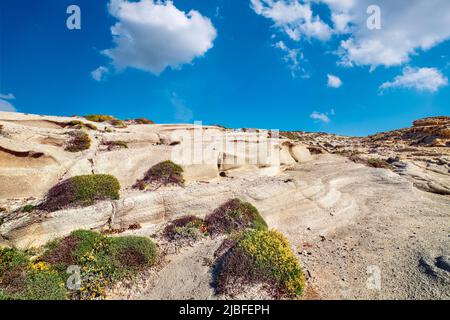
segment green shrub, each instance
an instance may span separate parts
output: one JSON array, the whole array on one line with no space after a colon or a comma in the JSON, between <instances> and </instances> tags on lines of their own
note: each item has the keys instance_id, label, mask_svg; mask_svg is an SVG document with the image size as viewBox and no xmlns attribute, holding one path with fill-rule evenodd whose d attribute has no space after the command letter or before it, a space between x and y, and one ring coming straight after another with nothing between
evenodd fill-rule
<instances>
[{"instance_id":1,"label":"green shrub","mask_svg":"<svg viewBox=\"0 0 450 320\"><path fill-rule=\"evenodd\" d=\"M0 277L8 270L26 266L28 262L29 258L27 254L19 250L12 248L0 248Z\"/></svg>"},{"instance_id":2,"label":"green shrub","mask_svg":"<svg viewBox=\"0 0 450 320\"><path fill-rule=\"evenodd\" d=\"M105 296L105 289L116 281L124 278L128 278L136 275L136 273L154 264L157 258L157 252L156 245L148 238L134 236L118 237L108 237L97 232L84 230L78 230L73 232L68 236L64 238L53 242L47 245L47 250L43 256L43 260L47 262L64 273L67 267L73 264L81 266L81 278L82 288L78 291L72 293L72 298L81 300L101 298Z\"/></svg>"},{"instance_id":3,"label":"green shrub","mask_svg":"<svg viewBox=\"0 0 450 320\"><path fill-rule=\"evenodd\" d=\"M35 210L35 206L33 205L27 204L29 205L24 205L26 206L22 207L21 212L28 213L29 213Z\"/></svg>"},{"instance_id":4,"label":"green shrub","mask_svg":"<svg viewBox=\"0 0 450 320\"><path fill-rule=\"evenodd\" d=\"M116 128L126 128L127 126L127 124L123 121L118 119L114 119L109 122L109 123Z\"/></svg>"},{"instance_id":5,"label":"green shrub","mask_svg":"<svg viewBox=\"0 0 450 320\"><path fill-rule=\"evenodd\" d=\"M103 122L107 122L116 119L115 117L108 115L90 114L92 115L88 115L84 116L84 118L90 121L102 123Z\"/></svg>"},{"instance_id":6,"label":"green shrub","mask_svg":"<svg viewBox=\"0 0 450 320\"><path fill-rule=\"evenodd\" d=\"M60 300L66 298L66 290L64 286L64 280L58 272L46 264L38 261L30 261L29 255L22 251L15 249L0 249L0 300Z\"/></svg>"},{"instance_id":7,"label":"green shrub","mask_svg":"<svg viewBox=\"0 0 450 320\"><path fill-rule=\"evenodd\" d=\"M136 236L124 236L122 237L113 238L112 247L113 257L117 266L118 266L123 274L128 274L143 270L144 269L151 266L156 262L157 254L157 249L155 244L148 238Z\"/></svg>"},{"instance_id":8,"label":"green shrub","mask_svg":"<svg viewBox=\"0 0 450 320\"><path fill-rule=\"evenodd\" d=\"M276 297L298 298L302 295L304 288L304 277L298 261L285 237L280 232L264 230L248 230L241 235L219 259L218 265L220 266L216 281L216 289L219 294L231 294L245 285L260 283L265 284L267 289Z\"/></svg>"},{"instance_id":9,"label":"green shrub","mask_svg":"<svg viewBox=\"0 0 450 320\"><path fill-rule=\"evenodd\" d=\"M44 202L38 208L48 211L54 211L62 209L68 206L89 206L100 200L110 199L115 200L119 199L120 184L115 176L103 174L92 174L72 177L58 184L51 189L49 191Z\"/></svg>"},{"instance_id":10,"label":"green shrub","mask_svg":"<svg viewBox=\"0 0 450 320\"><path fill-rule=\"evenodd\" d=\"M183 171L182 167L169 160L162 162L155 165L149 169L142 180L138 180L134 186L134 187L142 190L146 188L150 184L154 183L162 185L176 184L182 186L184 185Z\"/></svg>"},{"instance_id":11,"label":"green shrub","mask_svg":"<svg viewBox=\"0 0 450 320\"><path fill-rule=\"evenodd\" d=\"M154 122L153 121L146 118L138 118L133 121L137 124L154 124Z\"/></svg>"},{"instance_id":12,"label":"green shrub","mask_svg":"<svg viewBox=\"0 0 450 320\"><path fill-rule=\"evenodd\" d=\"M75 131L68 134L71 136L71 137L65 149L66 151L73 152L78 152L89 149L91 145L91 140L89 136L86 132L82 131Z\"/></svg>"},{"instance_id":13,"label":"green shrub","mask_svg":"<svg viewBox=\"0 0 450 320\"><path fill-rule=\"evenodd\" d=\"M267 224L254 206L247 202L243 202L239 199L231 199L226 202L216 209L210 214L206 216L205 221L208 232L214 235L225 233L230 233L234 231L248 228L261 229L267 229Z\"/></svg>"},{"instance_id":14,"label":"green shrub","mask_svg":"<svg viewBox=\"0 0 450 320\"><path fill-rule=\"evenodd\" d=\"M164 238L169 241L184 241L188 242L195 241L208 234L204 221L201 219L192 215L190 215L181 217L170 222L165 228L163 232Z\"/></svg>"},{"instance_id":15,"label":"green shrub","mask_svg":"<svg viewBox=\"0 0 450 320\"><path fill-rule=\"evenodd\" d=\"M97 128L94 124L90 123L85 123L81 121L77 120L72 120L66 124L67 126L72 127L77 129L81 129L86 128L93 130L97 130Z\"/></svg>"},{"instance_id":16,"label":"green shrub","mask_svg":"<svg viewBox=\"0 0 450 320\"><path fill-rule=\"evenodd\" d=\"M18 297L19 299L32 300L65 300L67 297L67 292L65 288L65 284L63 279L60 274L52 270L32 270L28 272L27 279L27 286L25 292L21 293Z\"/></svg>"},{"instance_id":17,"label":"green shrub","mask_svg":"<svg viewBox=\"0 0 450 320\"><path fill-rule=\"evenodd\" d=\"M102 144L108 147L108 150L112 150L116 147L121 148L128 148L128 146L127 142L119 140L117 141L107 141Z\"/></svg>"},{"instance_id":18,"label":"green shrub","mask_svg":"<svg viewBox=\"0 0 450 320\"><path fill-rule=\"evenodd\" d=\"M286 138L292 140L298 140L299 138L299 137L296 133L285 131L281 132L280 133L280 137Z\"/></svg>"},{"instance_id":19,"label":"green shrub","mask_svg":"<svg viewBox=\"0 0 450 320\"><path fill-rule=\"evenodd\" d=\"M6 208L2 207L0 207L0 213L5 212L6 212Z\"/></svg>"}]
</instances>

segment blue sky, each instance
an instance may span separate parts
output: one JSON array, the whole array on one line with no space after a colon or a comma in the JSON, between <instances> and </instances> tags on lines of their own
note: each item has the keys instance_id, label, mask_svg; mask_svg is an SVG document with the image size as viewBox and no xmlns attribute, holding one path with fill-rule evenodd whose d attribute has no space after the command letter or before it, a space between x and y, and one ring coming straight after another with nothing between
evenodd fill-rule
<instances>
[{"instance_id":1,"label":"blue sky","mask_svg":"<svg viewBox=\"0 0 450 320\"><path fill-rule=\"evenodd\" d=\"M138 8L135 1L115 0L115 8L106 6L109 1L75 0L42 0L38 1L2 0L0 4L0 110L15 110L19 112L58 115L111 114L120 118L146 117L160 123L202 121L206 124L220 124L230 127L254 127L287 130L321 131L351 135L364 135L407 126L417 118L440 115L450 115L450 89L447 82L450 72L450 7L447 0L435 1L433 10L440 4L447 17L441 18L430 17L423 5L415 11L414 6L425 2L409 1L411 17L397 16L401 1L378 1L381 9L381 30L364 30L367 14L364 5L346 6L349 1L331 0L300 1L294 0L201 0L154 4L149 0L142 0ZM66 28L67 6L77 4L81 10L81 30L70 30ZM114 40L110 30L114 24L120 36L126 34L131 38L121 43ZM338 25L338 17L353 17L343 24ZM328 74L340 79L328 83ZM144 22L153 14L150 26ZM95 80L92 72L99 69ZM195 9L195 17L187 13Z\"/></svg>"}]
</instances>

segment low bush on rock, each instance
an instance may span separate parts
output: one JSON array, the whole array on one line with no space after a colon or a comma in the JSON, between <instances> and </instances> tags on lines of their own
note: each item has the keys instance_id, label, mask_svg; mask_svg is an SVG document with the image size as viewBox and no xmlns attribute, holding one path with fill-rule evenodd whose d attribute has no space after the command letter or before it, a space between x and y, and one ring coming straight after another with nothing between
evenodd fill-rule
<instances>
[{"instance_id":1,"label":"low bush on rock","mask_svg":"<svg viewBox=\"0 0 450 320\"><path fill-rule=\"evenodd\" d=\"M84 116L84 118L90 121L102 123L103 122L108 122L117 118L114 117L109 115L91 114L92 115L88 115Z\"/></svg>"},{"instance_id":2,"label":"low bush on rock","mask_svg":"<svg viewBox=\"0 0 450 320\"><path fill-rule=\"evenodd\" d=\"M112 246L113 258L119 269L122 274L132 274L154 264L157 258L157 249L155 244L147 238L135 236L124 236L122 237L113 238Z\"/></svg>"},{"instance_id":3,"label":"low bush on rock","mask_svg":"<svg viewBox=\"0 0 450 320\"><path fill-rule=\"evenodd\" d=\"M54 269L49 265L40 261L30 259L30 255L25 252L14 249L0 249L0 300L62 300L67 298L67 292L64 286L64 278Z\"/></svg>"},{"instance_id":4,"label":"low bush on rock","mask_svg":"<svg viewBox=\"0 0 450 320\"><path fill-rule=\"evenodd\" d=\"M291 249L289 243L283 235L276 231L260 230L247 230L233 240L228 239L226 244L229 248L224 254L220 255L216 263L218 270L216 280L216 289L218 294L227 294L232 295L243 289L245 285L263 284L268 291L274 296L278 298L300 298L304 289L304 277L298 261Z\"/></svg>"},{"instance_id":5,"label":"low bush on rock","mask_svg":"<svg viewBox=\"0 0 450 320\"><path fill-rule=\"evenodd\" d=\"M139 124L154 124L154 122L153 121L146 118L139 118L132 120L134 123Z\"/></svg>"},{"instance_id":6,"label":"low bush on rock","mask_svg":"<svg viewBox=\"0 0 450 320\"><path fill-rule=\"evenodd\" d=\"M42 260L56 269L61 273L65 272L68 266L72 265L76 265L80 267L81 275L81 289L71 292L71 298L84 300L104 298L106 293L105 289L116 281L126 278L134 277L138 272L154 265L158 255L156 246L149 238L133 236L117 237L109 237L93 231L82 230L78 230L73 232L67 237L48 243L46 252L42 255Z\"/></svg>"},{"instance_id":7,"label":"low bush on rock","mask_svg":"<svg viewBox=\"0 0 450 320\"><path fill-rule=\"evenodd\" d=\"M224 203L205 218L205 223L208 231L213 235L217 235L223 233L230 233L234 231L248 228L261 229L267 229L267 224L253 205L247 202L243 202L239 199L231 199Z\"/></svg>"},{"instance_id":8,"label":"low bush on rock","mask_svg":"<svg viewBox=\"0 0 450 320\"><path fill-rule=\"evenodd\" d=\"M367 159L361 157L357 154L350 154L348 156L350 160L356 163L364 164L365 165L373 168L377 168L392 169L392 165L390 164L385 160L377 158L373 158Z\"/></svg>"},{"instance_id":9,"label":"low bush on rock","mask_svg":"<svg viewBox=\"0 0 450 320\"><path fill-rule=\"evenodd\" d=\"M126 128L127 126L127 124L123 121L118 119L114 119L108 122L114 127L117 128Z\"/></svg>"},{"instance_id":10,"label":"low bush on rock","mask_svg":"<svg viewBox=\"0 0 450 320\"><path fill-rule=\"evenodd\" d=\"M137 181L134 187L142 190L146 189L148 185L152 184L167 185L178 185L183 186L184 184L183 171L182 167L169 160L162 162L157 164L150 168L146 173L143 179Z\"/></svg>"},{"instance_id":11,"label":"low bush on rock","mask_svg":"<svg viewBox=\"0 0 450 320\"><path fill-rule=\"evenodd\" d=\"M71 121L66 123L66 126L77 129L81 129L86 128L93 130L97 130L97 127L93 124L89 123L85 123L81 121L77 120L73 120Z\"/></svg>"},{"instance_id":12,"label":"low bush on rock","mask_svg":"<svg viewBox=\"0 0 450 320\"><path fill-rule=\"evenodd\" d=\"M103 174L94 174L90 175L86 175L76 176L63 181L48 191L45 201L38 208L50 212L73 206L88 206L93 205L96 201L108 199L116 200L120 198L119 192L120 190L120 183L115 176Z\"/></svg>"},{"instance_id":13,"label":"low bush on rock","mask_svg":"<svg viewBox=\"0 0 450 320\"><path fill-rule=\"evenodd\" d=\"M371 158L367 160L367 164L371 167L377 168L381 168L390 169L392 166L386 161L382 159L375 158Z\"/></svg>"},{"instance_id":14,"label":"low bush on rock","mask_svg":"<svg viewBox=\"0 0 450 320\"><path fill-rule=\"evenodd\" d=\"M78 152L86 150L90 148L91 144L91 140L89 136L86 132L82 131L74 131L69 133L69 134L71 138L68 143L65 149L66 151L73 152Z\"/></svg>"},{"instance_id":15,"label":"low bush on rock","mask_svg":"<svg viewBox=\"0 0 450 320\"><path fill-rule=\"evenodd\" d=\"M29 213L35 210L35 206L33 205L28 204L21 208L21 212L28 213Z\"/></svg>"},{"instance_id":16,"label":"low bush on rock","mask_svg":"<svg viewBox=\"0 0 450 320\"><path fill-rule=\"evenodd\" d=\"M119 140L117 141L109 141L103 142L103 145L107 146L107 149L110 151L116 148L128 148L128 146L127 142Z\"/></svg>"},{"instance_id":17,"label":"low bush on rock","mask_svg":"<svg viewBox=\"0 0 450 320\"><path fill-rule=\"evenodd\" d=\"M185 241L189 242L196 241L208 234L207 229L203 220L197 217L190 215L173 220L165 228L163 234L164 238L169 241Z\"/></svg>"}]
</instances>

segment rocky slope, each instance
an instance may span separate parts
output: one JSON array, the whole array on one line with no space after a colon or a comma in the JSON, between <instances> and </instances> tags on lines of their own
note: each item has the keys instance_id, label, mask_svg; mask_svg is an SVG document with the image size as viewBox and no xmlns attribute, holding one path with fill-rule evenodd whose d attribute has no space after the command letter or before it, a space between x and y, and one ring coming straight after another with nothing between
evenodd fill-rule
<instances>
[{"instance_id":1,"label":"rocky slope","mask_svg":"<svg viewBox=\"0 0 450 320\"><path fill-rule=\"evenodd\" d=\"M357 162L372 160L374 165L377 166L376 159L380 160L377 165L388 168L412 181L417 188L429 192L445 195L450 195L450 117L434 117L414 121L413 127L381 133L367 137L348 137L322 133L291 132L288 136L293 139L301 141L317 152L323 151L334 154L344 155Z\"/></svg>"},{"instance_id":2,"label":"rocky slope","mask_svg":"<svg viewBox=\"0 0 450 320\"><path fill-rule=\"evenodd\" d=\"M440 132L449 126L446 118L419 121L413 128L366 138L353 138L324 134L298 132L284 133L282 139L267 131L229 130L213 126L200 127L189 125L144 125L130 124L125 128L117 128L109 124L93 123L82 118L37 116L12 113L0 113L0 180L0 206L7 210L0 213L0 245L24 248L35 247L80 228L115 231L152 236L163 249L165 245L158 237L158 232L173 218L188 214L203 217L228 199L237 197L254 204L272 228L278 229L287 236L298 257L307 277L308 285L306 298L356 299L367 298L450 298L449 247L450 195L449 152L445 138L441 135L434 140L412 135L405 132ZM212 273L210 261L219 241L206 239L193 245L168 253L161 268L142 275L141 280L131 284L124 284L112 290L110 297L143 299L164 298L227 298L215 296L210 284ZM53 185L68 177L90 173L106 173L116 175L122 186L120 200L99 202L86 208L70 208L50 213L36 211L23 213L20 209L26 204L38 204ZM187 182L185 187L157 187L145 191L131 188L152 165L167 159L175 160L183 166ZM66 124L75 120L95 125L97 129L85 130L91 139L90 148L80 152L65 152L71 132L80 130ZM251 288L241 298L260 298L266 296L257 288ZM111 147L110 141L125 141L128 148ZM137 223L143 228L126 230ZM373 158L384 160L376 163ZM438 147L434 142L440 138Z\"/></svg>"}]
</instances>

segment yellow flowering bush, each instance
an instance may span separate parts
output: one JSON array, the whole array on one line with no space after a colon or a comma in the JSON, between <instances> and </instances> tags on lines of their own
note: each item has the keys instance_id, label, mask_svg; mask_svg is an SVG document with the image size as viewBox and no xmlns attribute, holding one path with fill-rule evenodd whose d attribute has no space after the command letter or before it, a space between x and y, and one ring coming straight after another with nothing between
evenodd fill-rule
<instances>
[{"instance_id":1,"label":"yellow flowering bush","mask_svg":"<svg viewBox=\"0 0 450 320\"><path fill-rule=\"evenodd\" d=\"M226 247L223 254L219 257L217 264L220 268L216 281L216 289L218 294L232 294L243 287L243 285L260 283L264 284L270 293L277 297L298 298L303 294L304 284L304 277L298 261L290 247L286 238L279 232L272 230L253 229L255 230L249 230L226 240L222 246Z\"/></svg>"},{"instance_id":2,"label":"yellow flowering bush","mask_svg":"<svg viewBox=\"0 0 450 320\"><path fill-rule=\"evenodd\" d=\"M283 285L287 294L292 297L299 297L302 295L304 286L304 277L298 261L293 252L286 238L279 232L272 230L268 231L264 230L254 230L244 234L243 238L238 243L238 247L244 251L247 255L251 257L254 267L265 276L271 276Z\"/></svg>"},{"instance_id":3,"label":"yellow flowering bush","mask_svg":"<svg viewBox=\"0 0 450 320\"><path fill-rule=\"evenodd\" d=\"M32 261L30 265L30 267L32 270L43 271L47 271L51 269L51 266L47 263L43 261Z\"/></svg>"}]
</instances>

